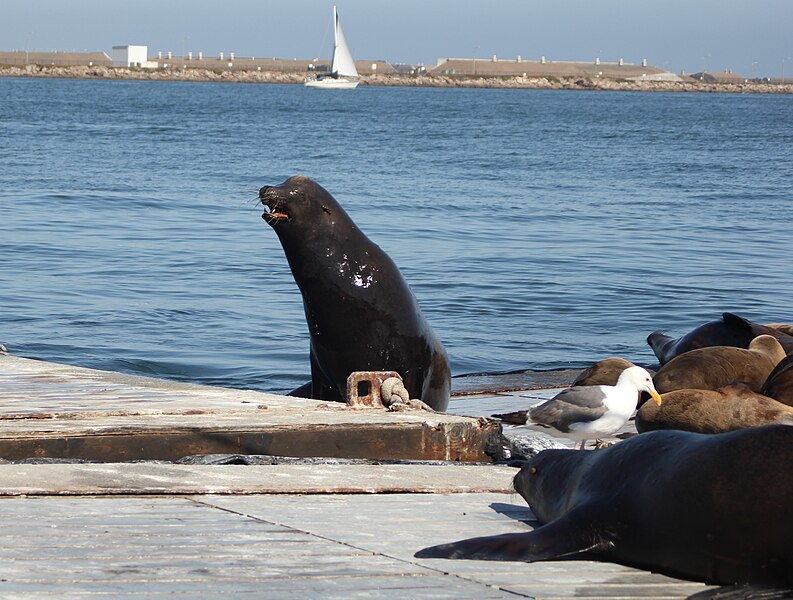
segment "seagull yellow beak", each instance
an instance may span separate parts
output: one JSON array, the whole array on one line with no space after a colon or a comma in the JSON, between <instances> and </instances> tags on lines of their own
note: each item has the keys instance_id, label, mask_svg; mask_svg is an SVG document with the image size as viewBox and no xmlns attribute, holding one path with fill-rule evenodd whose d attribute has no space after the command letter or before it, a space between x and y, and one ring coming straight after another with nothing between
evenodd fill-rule
<instances>
[{"instance_id":1,"label":"seagull yellow beak","mask_svg":"<svg viewBox=\"0 0 793 600\"><path fill-rule=\"evenodd\" d=\"M660 395L654 390L649 390L649 392L651 396L659 406L662 404L662 399Z\"/></svg>"}]
</instances>

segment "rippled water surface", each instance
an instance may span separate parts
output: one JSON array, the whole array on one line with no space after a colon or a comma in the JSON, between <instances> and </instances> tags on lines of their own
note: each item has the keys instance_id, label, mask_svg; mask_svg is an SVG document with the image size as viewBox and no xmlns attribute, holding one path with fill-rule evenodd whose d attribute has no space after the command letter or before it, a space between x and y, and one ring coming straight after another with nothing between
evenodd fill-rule
<instances>
[{"instance_id":1,"label":"rippled water surface","mask_svg":"<svg viewBox=\"0 0 793 600\"><path fill-rule=\"evenodd\" d=\"M644 337L658 327L678 335L728 309L760 322L793 321L790 224L793 208L793 99L789 96L387 88L330 91L278 85L57 80L0 79L0 339L14 354L86 366L231 386L286 391L308 380L308 339L300 297L275 234L260 218L256 190L297 173L310 175L334 195L368 235L395 259L448 350L454 373L578 367L611 355L652 363Z\"/></svg>"}]
</instances>

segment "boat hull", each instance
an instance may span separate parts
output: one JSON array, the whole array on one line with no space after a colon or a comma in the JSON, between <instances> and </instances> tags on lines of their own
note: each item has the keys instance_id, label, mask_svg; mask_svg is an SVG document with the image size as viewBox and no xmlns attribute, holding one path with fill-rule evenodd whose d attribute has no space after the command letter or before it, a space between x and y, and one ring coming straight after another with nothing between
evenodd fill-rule
<instances>
[{"instance_id":1,"label":"boat hull","mask_svg":"<svg viewBox=\"0 0 793 600\"><path fill-rule=\"evenodd\" d=\"M357 79L337 78L327 77L321 79L311 78L307 78L304 83L305 87L325 89L353 89L358 86L359 80Z\"/></svg>"}]
</instances>

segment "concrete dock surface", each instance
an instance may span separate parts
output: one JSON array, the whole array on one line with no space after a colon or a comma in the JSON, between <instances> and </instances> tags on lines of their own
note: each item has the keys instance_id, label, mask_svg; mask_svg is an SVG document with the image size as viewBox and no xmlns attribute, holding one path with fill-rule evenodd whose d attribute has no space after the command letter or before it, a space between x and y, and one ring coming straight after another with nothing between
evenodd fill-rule
<instances>
[{"instance_id":1,"label":"concrete dock surface","mask_svg":"<svg viewBox=\"0 0 793 600\"><path fill-rule=\"evenodd\" d=\"M20 497L0 499L0 515L4 524L0 538L0 598L156 597L207 598L224 596L282 598L563 598L581 596L592 598L680 598L704 590L704 586L612 564L580 561L528 563L415 559L413 553L426 546L468 537L529 530L532 516L520 497L509 494L236 495L97 497Z\"/></svg>"},{"instance_id":2,"label":"concrete dock surface","mask_svg":"<svg viewBox=\"0 0 793 600\"><path fill-rule=\"evenodd\" d=\"M144 462L103 462L55 464L0 463L0 598L77 598L218 597L222 595L275 598L571 598L685 598L709 587L604 562L560 561L534 563L415 559L412 554L427 546L475 536L530 530L536 523L527 505L510 487L515 468L490 464L407 461L403 464L355 462L257 465L196 465L148 460ZM358 410L256 392L210 388L115 374L11 357L0 357L0 435L11 449L15 439L60 439L65 450L76 442L68 436L108 438L115 436L134 439L144 426L147 434L168 433L179 427L210 437L223 435L223 428L290 427L296 423L321 424L323 418L360 429L447 427L448 422L474 426L483 419L447 415ZM484 405L496 412L521 408L549 396L549 390L499 393L453 399L451 412L474 413ZM57 449L57 444L23 447ZM459 439L460 448L473 440Z\"/></svg>"}]
</instances>

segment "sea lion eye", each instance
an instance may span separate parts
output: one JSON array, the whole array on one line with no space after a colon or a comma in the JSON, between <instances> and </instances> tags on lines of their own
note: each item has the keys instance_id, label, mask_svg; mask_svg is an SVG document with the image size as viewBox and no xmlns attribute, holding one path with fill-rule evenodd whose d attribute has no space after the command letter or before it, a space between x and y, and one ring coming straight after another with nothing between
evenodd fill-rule
<instances>
[{"instance_id":1,"label":"sea lion eye","mask_svg":"<svg viewBox=\"0 0 793 600\"><path fill-rule=\"evenodd\" d=\"M533 475L536 475L538 472L538 470L536 466L532 466L530 469L530 473Z\"/></svg>"},{"instance_id":2,"label":"sea lion eye","mask_svg":"<svg viewBox=\"0 0 793 600\"><path fill-rule=\"evenodd\" d=\"M323 211L327 213L327 214L331 214L331 210L327 207L324 205L321 206L321 207Z\"/></svg>"}]
</instances>

